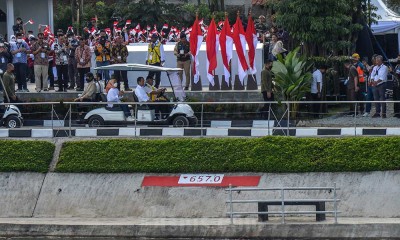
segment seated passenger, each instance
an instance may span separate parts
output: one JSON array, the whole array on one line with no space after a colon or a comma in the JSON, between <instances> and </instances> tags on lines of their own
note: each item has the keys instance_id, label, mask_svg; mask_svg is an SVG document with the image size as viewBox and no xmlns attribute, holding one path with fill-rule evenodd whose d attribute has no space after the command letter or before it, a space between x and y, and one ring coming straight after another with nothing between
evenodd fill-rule
<instances>
[{"instance_id":1,"label":"seated passenger","mask_svg":"<svg viewBox=\"0 0 400 240\"><path fill-rule=\"evenodd\" d=\"M146 84L145 88L147 88L146 91L149 97L151 102L168 102L168 100L164 94L166 90L165 88L159 89L157 89L154 85L153 87L154 80L153 82L153 77L149 75L146 79ZM160 113L163 119L167 118L169 114L169 109L168 105L162 104L158 105L153 105L155 110L156 114Z\"/></svg>"},{"instance_id":2,"label":"seated passenger","mask_svg":"<svg viewBox=\"0 0 400 240\"><path fill-rule=\"evenodd\" d=\"M96 84L94 80L94 76L90 71L88 74L87 72L85 79L88 84L85 89L79 97L73 100L76 102L80 101L81 102L91 102L96 101L96 95L97 91Z\"/></svg>"},{"instance_id":3,"label":"seated passenger","mask_svg":"<svg viewBox=\"0 0 400 240\"><path fill-rule=\"evenodd\" d=\"M114 84L112 86L109 90L107 94L107 101L110 102L121 102L121 100L123 97L124 92L123 91L119 91L117 87L117 82L114 78L109 81L109 85L110 83ZM125 115L126 119L126 121L134 121L134 119L132 116L128 106L126 105L117 105L114 107L114 105L112 104L108 104L108 107L113 108L120 108L122 109Z\"/></svg>"}]
</instances>

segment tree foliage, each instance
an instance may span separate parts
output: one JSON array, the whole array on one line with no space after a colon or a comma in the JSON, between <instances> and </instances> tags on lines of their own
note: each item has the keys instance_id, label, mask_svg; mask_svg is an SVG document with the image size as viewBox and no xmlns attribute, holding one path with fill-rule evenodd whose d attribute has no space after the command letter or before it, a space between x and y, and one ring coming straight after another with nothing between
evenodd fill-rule
<instances>
[{"instance_id":1,"label":"tree foliage","mask_svg":"<svg viewBox=\"0 0 400 240\"><path fill-rule=\"evenodd\" d=\"M375 7L367 4L367 0L306 0L275 0L271 3L276 11L276 22L290 32L291 36L300 43L304 43L304 52L309 55L327 55L332 52L336 54L347 54L353 51L357 39L358 33L362 28L362 24L369 22L375 21L377 17L374 13ZM366 16L370 17L367 20Z\"/></svg>"}]
</instances>

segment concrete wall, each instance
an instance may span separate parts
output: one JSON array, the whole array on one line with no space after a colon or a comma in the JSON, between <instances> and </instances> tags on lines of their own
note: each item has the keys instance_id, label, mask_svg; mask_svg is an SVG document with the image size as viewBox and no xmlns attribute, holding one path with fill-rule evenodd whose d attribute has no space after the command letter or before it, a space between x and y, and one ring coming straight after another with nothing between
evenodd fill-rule
<instances>
[{"instance_id":1,"label":"concrete wall","mask_svg":"<svg viewBox=\"0 0 400 240\"><path fill-rule=\"evenodd\" d=\"M39 196L40 188L42 185L45 174L33 173L0 173L0 217L31 217L33 213L35 205Z\"/></svg>"},{"instance_id":2,"label":"concrete wall","mask_svg":"<svg viewBox=\"0 0 400 240\"><path fill-rule=\"evenodd\" d=\"M49 173L46 177L33 216L38 217L224 217L227 210L225 202L228 198L223 188L162 188L156 187L140 188L144 174L71 174ZM263 174L260 182L259 187L293 187L332 186L335 181L341 189L338 193L340 200L339 209L343 213L339 216L356 217L400 217L399 201L400 197L400 185L399 170L389 172L353 173L315 173L293 174ZM29 173L0 174L0 206L0 217L8 217L31 216L36 199L39 194L40 185L44 175ZM304 191L298 191L285 194L290 198L333 198L333 193L318 191L311 193ZM279 193L259 194L251 196L248 192L234 193L234 198L249 199L268 199L279 197ZM256 211L256 205L235 206L237 211ZM333 209L332 205L327 205L327 209ZM287 210L293 209L287 206ZM307 210L303 206L301 210Z\"/></svg>"}]
</instances>

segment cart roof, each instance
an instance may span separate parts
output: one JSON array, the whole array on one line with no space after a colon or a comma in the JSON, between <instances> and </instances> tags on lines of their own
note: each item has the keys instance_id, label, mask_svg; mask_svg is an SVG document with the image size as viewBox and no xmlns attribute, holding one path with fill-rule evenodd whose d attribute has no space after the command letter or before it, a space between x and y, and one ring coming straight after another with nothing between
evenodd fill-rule
<instances>
[{"instance_id":1,"label":"cart roof","mask_svg":"<svg viewBox=\"0 0 400 240\"><path fill-rule=\"evenodd\" d=\"M181 71L184 69L178 68L169 68L156 66L141 64L129 63L125 63L127 64L114 64L106 66L96 67L95 70L105 70L124 71L158 71L162 72L171 71Z\"/></svg>"}]
</instances>

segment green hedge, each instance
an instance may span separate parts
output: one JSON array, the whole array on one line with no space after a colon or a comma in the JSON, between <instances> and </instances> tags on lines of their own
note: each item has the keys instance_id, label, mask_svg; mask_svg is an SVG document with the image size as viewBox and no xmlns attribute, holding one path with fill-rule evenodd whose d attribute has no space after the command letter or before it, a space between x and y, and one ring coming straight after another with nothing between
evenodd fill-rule
<instances>
[{"instance_id":1,"label":"green hedge","mask_svg":"<svg viewBox=\"0 0 400 240\"><path fill-rule=\"evenodd\" d=\"M47 172L51 161L52 160L55 147L52 143L44 141L29 141L7 140L0 140L0 172L24 171L41 172Z\"/></svg>"},{"instance_id":2,"label":"green hedge","mask_svg":"<svg viewBox=\"0 0 400 240\"><path fill-rule=\"evenodd\" d=\"M400 170L400 138L396 137L388 138L302 138L280 137L265 137L267 138L219 139L191 139L187 138L156 140L130 140L122 139L87 141L69 142L64 143L57 168L57 172L90 172L113 173L133 172L174 173L223 172L273 172L277 173L290 172L338 172L355 171Z\"/></svg>"}]
</instances>

